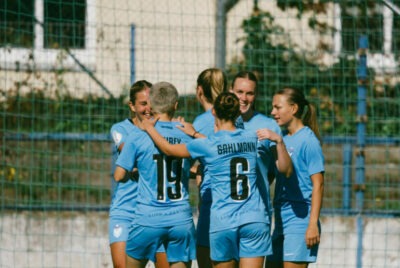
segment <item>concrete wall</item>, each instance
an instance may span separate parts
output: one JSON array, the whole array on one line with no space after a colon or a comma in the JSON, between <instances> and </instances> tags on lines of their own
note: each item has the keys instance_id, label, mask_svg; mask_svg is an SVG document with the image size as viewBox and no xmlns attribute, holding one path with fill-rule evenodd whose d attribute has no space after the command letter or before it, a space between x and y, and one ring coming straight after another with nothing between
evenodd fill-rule
<instances>
[{"instance_id":1,"label":"concrete wall","mask_svg":"<svg viewBox=\"0 0 400 268\"><path fill-rule=\"evenodd\" d=\"M107 227L108 221L107 212L4 212L0 217L0 267L113 267L109 252ZM357 224L356 217L322 216L322 239L317 263L309 267L356 267L357 249ZM365 217L363 229L363 267L400 267L400 218L385 218ZM192 267L198 267L195 262ZM147 266L152 268L152 263Z\"/></svg>"}]
</instances>

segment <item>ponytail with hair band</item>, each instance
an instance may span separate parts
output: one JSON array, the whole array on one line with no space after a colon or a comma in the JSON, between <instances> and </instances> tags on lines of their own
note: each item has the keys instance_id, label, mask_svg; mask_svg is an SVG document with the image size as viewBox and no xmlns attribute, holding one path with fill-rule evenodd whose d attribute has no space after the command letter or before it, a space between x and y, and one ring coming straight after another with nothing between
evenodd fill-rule
<instances>
[{"instance_id":1,"label":"ponytail with hair band","mask_svg":"<svg viewBox=\"0 0 400 268\"><path fill-rule=\"evenodd\" d=\"M302 113L301 118L304 123L304 119L306 115L310 112L310 104L306 98L303 99L303 104L304 104Z\"/></svg>"},{"instance_id":2,"label":"ponytail with hair band","mask_svg":"<svg viewBox=\"0 0 400 268\"><path fill-rule=\"evenodd\" d=\"M304 120L310 109L309 106L310 105L306 100L305 103L301 117L301 119L304 123Z\"/></svg>"}]
</instances>

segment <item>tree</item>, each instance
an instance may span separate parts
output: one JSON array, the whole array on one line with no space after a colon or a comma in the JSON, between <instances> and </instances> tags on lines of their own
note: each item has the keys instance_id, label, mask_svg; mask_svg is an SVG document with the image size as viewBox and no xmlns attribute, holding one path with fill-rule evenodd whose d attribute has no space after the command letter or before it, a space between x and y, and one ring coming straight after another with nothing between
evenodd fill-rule
<instances>
[{"instance_id":1,"label":"tree","mask_svg":"<svg viewBox=\"0 0 400 268\"><path fill-rule=\"evenodd\" d=\"M357 22L353 28L345 25L348 38L343 41L349 43L348 50L340 55L335 64L327 67L316 60L319 54L331 53L329 44L322 41L318 44L319 53L311 54L301 49L291 40L291 36L281 27L275 23L275 19L271 13L259 9L256 4L251 15L243 21L242 26L244 36L236 41L243 42L242 57L234 58L227 68L227 72L231 77L239 70L250 70L256 73L260 78L259 97L256 104L258 109L269 115L271 107L271 97L274 91L285 86L297 87L302 90L315 105L319 114L320 125L324 135L355 135L357 96L356 57L357 50L355 46L351 47L350 44L357 44L359 36L372 20L375 13L368 13L367 9L375 8L374 1L342 1L341 5L344 10L353 9L353 23ZM369 98L369 112L376 121L368 125L368 132L380 135L395 135L400 132L399 119L394 124L389 111L393 111L392 115L398 118L399 101L383 105L374 98ZM290 8L298 8L297 18L301 19L305 12L326 13L329 6L333 1L317 1L281 1L277 0L277 6L283 10ZM312 15L308 23L310 28L318 32L322 35L331 33L336 29ZM375 47L379 47L379 34L371 35ZM373 70L369 70L369 78L372 82L376 76ZM379 118L386 118L391 122L390 127L386 126L386 121ZM372 97L377 97L373 92ZM355 12L358 8L361 12Z\"/></svg>"}]
</instances>

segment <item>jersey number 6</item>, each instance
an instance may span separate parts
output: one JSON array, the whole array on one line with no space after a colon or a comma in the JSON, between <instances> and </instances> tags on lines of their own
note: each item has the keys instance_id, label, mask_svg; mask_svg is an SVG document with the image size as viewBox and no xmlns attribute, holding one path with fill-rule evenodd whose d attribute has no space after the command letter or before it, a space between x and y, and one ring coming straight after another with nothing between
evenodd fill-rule
<instances>
[{"instance_id":1,"label":"jersey number 6","mask_svg":"<svg viewBox=\"0 0 400 268\"><path fill-rule=\"evenodd\" d=\"M241 201L249 197L249 191L248 178L246 175L238 173L240 165L243 172L247 172L249 171L248 162L245 158L237 157L233 157L230 162L231 184L231 198L235 200Z\"/></svg>"}]
</instances>

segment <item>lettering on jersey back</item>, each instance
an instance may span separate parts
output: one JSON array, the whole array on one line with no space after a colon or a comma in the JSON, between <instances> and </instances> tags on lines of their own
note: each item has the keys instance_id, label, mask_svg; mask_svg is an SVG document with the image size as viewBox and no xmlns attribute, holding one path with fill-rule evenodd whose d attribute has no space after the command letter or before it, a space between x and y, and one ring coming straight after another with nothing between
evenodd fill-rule
<instances>
[{"instance_id":1,"label":"lettering on jersey back","mask_svg":"<svg viewBox=\"0 0 400 268\"><path fill-rule=\"evenodd\" d=\"M180 144L181 142L181 138L173 137L163 137L171 144Z\"/></svg>"},{"instance_id":2,"label":"lettering on jersey back","mask_svg":"<svg viewBox=\"0 0 400 268\"><path fill-rule=\"evenodd\" d=\"M240 142L236 143L233 143L221 144L217 146L218 153L219 155L226 154L238 153L255 152L257 149L257 144L254 142Z\"/></svg>"}]
</instances>

